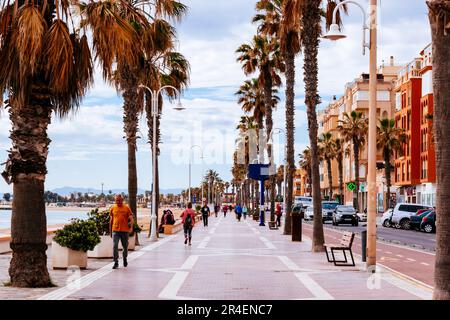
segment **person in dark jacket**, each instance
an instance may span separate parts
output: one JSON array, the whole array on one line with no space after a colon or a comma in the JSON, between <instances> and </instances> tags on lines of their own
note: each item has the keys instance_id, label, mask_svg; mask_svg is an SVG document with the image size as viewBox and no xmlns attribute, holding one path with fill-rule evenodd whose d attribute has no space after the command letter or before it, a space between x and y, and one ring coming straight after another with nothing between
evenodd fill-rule
<instances>
[{"instance_id":1,"label":"person in dark jacket","mask_svg":"<svg viewBox=\"0 0 450 320\"><path fill-rule=\"evenodd\" d=\"M186 209L183 211L181 217L184 231L185 239L184 244L187 244L189 240L189 245L191 245L192 234L192 230L195 224L195 216L196 212L192 209L192 204L193 203L189 202Z\"/></svg>"}]
</instances>

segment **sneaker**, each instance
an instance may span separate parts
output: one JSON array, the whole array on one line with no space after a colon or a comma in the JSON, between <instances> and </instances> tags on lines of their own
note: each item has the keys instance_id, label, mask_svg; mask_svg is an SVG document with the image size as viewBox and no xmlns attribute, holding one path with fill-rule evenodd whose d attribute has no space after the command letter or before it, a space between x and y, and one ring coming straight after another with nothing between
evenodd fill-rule
<instances>
[{"instance_id":1,"label":"sneaker","mask_svg":"<svg viewBox=\"0 0 450 320\"><path fill-rule=\"evenodd\" d=\"M117 269L119 266L117 262L115 262L112 268L113 269Z\"/></svg>"},{"instance_id":2,"label":"sneaker","mask_svg":"<svg viewBox=\"0 0 450 320\"><path fill-rule=\"evenodd\" d=\"M189 240L189 245L190 247L191 243Z\"/></svg>"},{"instance_id":3,"label":"sneaker","mask_svg":"<svg viewBox=\"0 0 450 320\"><path fill-rule=\"evenodd\" d=\"M126 267L127 267L128 263L127 264L127 259L124 259L123 262L123 266Z\"/></svg>"},{"instance_id":4,"label":"sneaker","mask_svg":"<svg viewBox=\"0 0 450 320\"><path fill-rule=\"evenodd\" d=\"M188 240L186 237L184 243L186 245Z\"/></svg>"}]
</instances>

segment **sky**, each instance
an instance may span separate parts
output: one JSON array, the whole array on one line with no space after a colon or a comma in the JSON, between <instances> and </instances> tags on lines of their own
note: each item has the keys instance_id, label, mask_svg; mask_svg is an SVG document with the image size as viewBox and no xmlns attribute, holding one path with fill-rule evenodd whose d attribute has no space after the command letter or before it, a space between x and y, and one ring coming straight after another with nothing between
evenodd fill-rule
<instances>
[{"instance_id":1,"label":"sky","mask_svg":"<svg viewBox=\"0 0 450 320\"><path fill-rule=\"evenodd\" d=\"M162 120L162 140L160 160L160 187L164 189L173 188L187 188L189 184L189 158L191 155L191 186L198 185L204 172L210 169L216 170L224 180L231 180L232 155L235 149L236 127L243 112L237 104L234 94L247 78L236 61L235 51L240 44L250 42L256 31L256 26L251 23L256 0L183 0L189 8L189 14L176 26L178 33L178 50L186 56L191 65L190 88L183 93L181 100L187 110L177 112L168 101L164 105ZM95 84L83 101L78 111L64 119L53 118L48 131L51 141L47 165L46 190L67 186L101 189L102 182L105 189L127 189L127 147L124 138L122 118L123 114L121 95L103 81L100 72L95 73ZM378 65L393 55L397 64L405 64L413 59L431 40L425 0L379 0ZM350 6L349 15L344 17L344 31L349 37L337 42L321 40L319 55L319 93L322 99L319 109L324 108L334 95L340 96L343 92L345 84L368 70L369 57L361 55L361 11L355 6ZM308 144L308 136L304 94L302 54L296 58L295 139L295 151L297 156ZM140 120L140 136L137 155L138 187L149 191L151 184L151 150L146 138L147 130L145 115ZM11 146L9 138L10 124L6 110L0 110L0 165L7 157L7 151ZM280 88L281 101L274 113L274 128L285 128L284 88ZM274 135L276 164L281 164L283 160L284 132ZM0 178L0 193L11 192L12 188ZM366 7L369 0L358 0ZM200 147L204 151L202 163Z\"/></svg>"}]
</instances>

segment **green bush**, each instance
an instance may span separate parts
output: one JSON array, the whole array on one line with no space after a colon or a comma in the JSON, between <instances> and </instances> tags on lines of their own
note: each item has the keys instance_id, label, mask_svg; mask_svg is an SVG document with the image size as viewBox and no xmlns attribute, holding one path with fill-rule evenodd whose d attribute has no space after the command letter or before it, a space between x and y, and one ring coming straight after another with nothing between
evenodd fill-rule
<instances>
[{"instance_id":1,"label":"green bush","mask_svg":"<svg viewBox=\"0 0 450 320\"><path fill-rule=\"evenodd\" d=\"M100 243L100 237L95 222L91 220L72 219L70 224L65 225L64 228L56 231L55 236L53 240L60 245L77 251L82 251L86 252L90 250L93 250L96 245Z\"/></svg>"},{"instance_id":2,"label":"green bush","mask_svg":"<svg viewBox=\"0 0 450 320\"><path fill-rule=\"evenodd\" d=\"M201 205L197 205L195 208L195 209L198 213L201 209Z\"/></svg>"},{"instance_id":3,"label":"green bush","mask_svg":"<svg viewBox=\"0 0 450 320\"><path fill-rule=\"evenodd\" d=\"M108 210L99 211L99 208L97 208L88 213L88 219L93 221L96 224L99 235L110 235L110 211Z\"/></svg>"}]
</instances>

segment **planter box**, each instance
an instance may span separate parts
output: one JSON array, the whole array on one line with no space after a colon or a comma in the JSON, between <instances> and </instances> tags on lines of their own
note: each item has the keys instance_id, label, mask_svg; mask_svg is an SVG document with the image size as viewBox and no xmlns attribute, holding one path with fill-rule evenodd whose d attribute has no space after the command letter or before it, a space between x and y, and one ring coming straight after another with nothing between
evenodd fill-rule
<instances>
[{"instance_id":1,"label":"planter box","mask_svg":"<svg viewBox=\"0 0 450 320\"><path fill-rule=\"evenodd\" d=\"M89 258L112 258L113 256L113 239L109 235L107 236L100 236L101 240L101 241L92 251L88 251L87 253Z\"/></svg>"},{"instance_id":2,"label":"planter box","mask_svg":"<svg viewBox=\"0 0 450 320\"><path fill-rule=\"evenodd\" d=\"M65 247L60 246L59 244L54 241L52 243L52 265L53 269L66 269L70 266L77 266L81 269L86 269L87 265L87 252L73 250Z\"/></svg>"},{"instance_id":3,"label":"planter box","mask_svg":"<svg viewBox=\"0 0 450 320\"><path fill-rule=\"evenodd\" d=\"M135 250L135 235L131 236L129 236L128 243L128 250L132 251ZM119 239L119 243L118 247L120 251L121 250L123 249L122 246L121 242Z\"/></svg>"}]
</instances>

